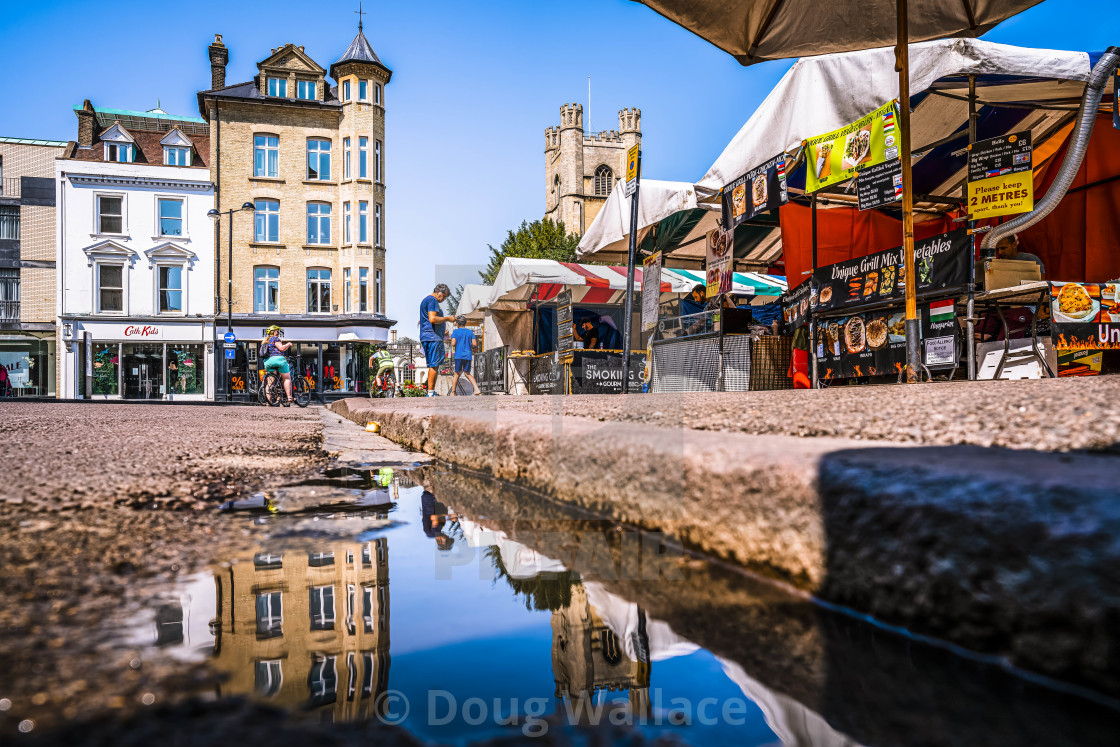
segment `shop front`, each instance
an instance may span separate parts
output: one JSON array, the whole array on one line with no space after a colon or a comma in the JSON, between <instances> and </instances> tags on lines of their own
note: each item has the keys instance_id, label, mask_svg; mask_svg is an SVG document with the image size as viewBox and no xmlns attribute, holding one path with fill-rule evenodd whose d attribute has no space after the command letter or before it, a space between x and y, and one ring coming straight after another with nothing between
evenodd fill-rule
<instances>
[{"instance_id":1,"label":"shop front","mask_svg":"<svg viewBox=\"0 0 1120 747\"><path fill-rule=\"evenodd\" d=\"M183 401L214 400L213 366L214 352L212 319L175 320L159 319L139 319L109 322L85 317L63 318L62 346L63 398Z\"/></svg>"},{"instance_id":2,"label":"shop front","mask_svg":"<svg viewBox=\"0 0 1120 747\"><path fill-rule=\"evenodd\" d=\"M263 363L258 355L266 327L275 323L284 329L283 339L293 343L288 355L293 375L303 377L307 382L316 401L325 402L367 392L373 375L367 365L375 344L388 341L388 329L395 322L385 319L363 319L358 322L344 317L327 319L311 317L265 318L234 315L232 331L236 340L230 344L225 341L227 326L221 319L213 332L215 345L218 350L216 384L217 398L238 402L255 401L256 383L263 379Z\"/></svg>"},{"instance_id":3,"label":"shop front","mask_svg":"<svg viewBox=\"0 0 1120 747\"><path fill-rule=\"evenodd\" d=\"M54 334L24 333L0 335L0 364L6 373L6 381L0 381L0 397L50 397L56 394L56 358Z\"/></svg>"}]
</instances>

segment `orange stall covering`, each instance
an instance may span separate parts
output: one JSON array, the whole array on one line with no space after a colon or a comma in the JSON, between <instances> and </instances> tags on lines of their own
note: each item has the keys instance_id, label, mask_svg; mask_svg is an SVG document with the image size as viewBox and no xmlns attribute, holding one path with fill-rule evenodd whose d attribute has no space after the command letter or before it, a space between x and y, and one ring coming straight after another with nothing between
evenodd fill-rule
<instances>
[{"instance_id":1,"label":"orange stall covering","mask_svg":"<svg viewBox=\"0 0 1120 747\"><path fill-rule=\"evenodd\" d=\"M1120 278L1120 132L1113 127L1111 114L1100 114L1097 118L1084 160L1066 196L1044 220L1019 234L1020 250L1038 255L1045 262L1047 279L1067 281L1096 282ZM1036 203L1050 186L1057 174L1068 147L1068 142L1040 169L1036 169L1034 188ZM1080 189L1087 185L1102 182L1091 187Z\"/></svg>"}]
</instances>

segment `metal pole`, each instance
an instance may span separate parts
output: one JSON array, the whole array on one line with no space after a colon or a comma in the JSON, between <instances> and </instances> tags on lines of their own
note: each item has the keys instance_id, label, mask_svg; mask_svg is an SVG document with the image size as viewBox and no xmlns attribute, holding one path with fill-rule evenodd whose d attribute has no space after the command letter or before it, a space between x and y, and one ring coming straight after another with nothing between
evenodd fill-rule
<instances>
[{"instance_id":1,"label":"metal pole","mask_svg":"<svg viewBox=\"0 0 1120 747\"><path fill-rule=\"evenodd\" d=\"M232 330L232 245L233 217L234 209L228 210L229 218L227 265L228 269L227 276L227 332ZM227 402L232 402L232 366L228 363L229 359L225 358L224 347L223 350L223 359L226 372L227 386Z\"/></svg>"},{"instance_id":2,"label":"metal pole","mask_svg":"<svg viewBox=\"0 0 1120 747\"><path fill-rule=\"evenodd\" d=\"M899 103L900 157L902 169L903 209L903 247L904 267L907 357L906 377L907 383L917 383L920 363L919 338L919 326L916 304L916 285L914 251L913 192L911 158L911 133L908 56L907 0L897 0L897 19L898 25L896 55L896 69L899 74Z\"/></svg>"},{"instance_id":3,"label":"metal pole","mask_svg":"<svg viewBox=\"0 0 1120 747\"><path fill-rule=\"evenodd\" d=\"M817 266L818 255L817 196L815 192L811 197L811 249L812 247L810 282ZM809 349L811 373L811 388L818 388L818 365L815 342L815 323L812 310L810 310L809 339Z\"/></svg>"},{"instance_id":4,"label":"metal pole","mask_svg":"<svg viewBox=\"0 0 1120 747\"><path fill-rule=\"evenodd\" d=\"M622 378L622 394L628 393L633 299L635 271L636 237L638 226L638 211L640 187L641 161L641 154L639 150L634 192L631 198L631 212L627 272L627 282L624 311L624 330Z\"/></svg>"},{"instance_id":5,"label":"metal pole","mask_svg":"<svg viewBox=\"0 0 1120 747\"><path fill-rule=\"evenodd\" d=\"M975 239L971 232L976 222L971 220L967 223L969 231L969 264L968 291L966 311L966 317L967 375L969 380L975 380L977 375L976 362L976 346L974 335L975 268ZM976 75L969 75L969 115L968 130L969 144L972 145L976 139ZM968 190L966 182L962 189L966 212L968 209Z\"/></svg>"}]
</instances>

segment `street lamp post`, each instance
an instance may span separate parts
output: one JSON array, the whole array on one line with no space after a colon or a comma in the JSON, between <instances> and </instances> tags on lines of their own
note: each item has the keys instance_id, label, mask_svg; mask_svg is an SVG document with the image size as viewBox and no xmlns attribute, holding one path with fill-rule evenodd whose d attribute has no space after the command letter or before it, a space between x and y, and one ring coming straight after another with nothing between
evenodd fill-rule
<instances>
[{"instance_id":1,"label":"street lamp post","mask_svg":"<svg viewBox=\"0 0 1120 747\"><path fill-rule=\"evenodd\" d=\"M228 270L227 275L227 332L232 332L232 248L233 214L242 211L255 212L255 205L251 202L245 202L240 208L221 211L214 209L208 211L207 216L214 220L218 220L223 215L229 215L227 263ZM230 367L226 363L227 383L227 402L232 401L232 377Z\"/></svg>"}]
</instances>

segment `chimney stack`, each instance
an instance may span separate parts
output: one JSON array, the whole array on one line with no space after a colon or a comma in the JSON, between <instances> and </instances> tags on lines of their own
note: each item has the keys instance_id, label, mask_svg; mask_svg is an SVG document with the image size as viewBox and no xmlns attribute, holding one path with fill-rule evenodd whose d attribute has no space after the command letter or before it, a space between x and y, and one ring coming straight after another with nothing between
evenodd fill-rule
<instances>
[{"instance_id":1,"label":"chimney stack","mask_svg":"<svg viewBox=\"0 0 1120 747\"><path fill-rule=\"evenodd\" d=\"M221 34L215 34L215 40L208 48L212 74L212 89L218 89L225 86L225 69L228 62L228 51L223 43Z\"/></svg>"},{"instance_id":2,"label":"chimney stack","mask_svg":"<svg viewBox=\"0 0 1120 747\"><path fill-rule=\"evenodd\" d=\"M85 147L92 146L96 127L96 114L90 100L86 98L81 109L75 112L78 118L78 145Z\"/></svg>"}]
</instances>

